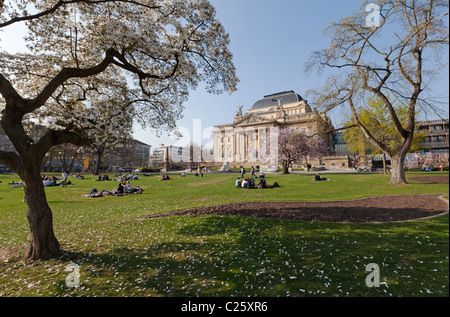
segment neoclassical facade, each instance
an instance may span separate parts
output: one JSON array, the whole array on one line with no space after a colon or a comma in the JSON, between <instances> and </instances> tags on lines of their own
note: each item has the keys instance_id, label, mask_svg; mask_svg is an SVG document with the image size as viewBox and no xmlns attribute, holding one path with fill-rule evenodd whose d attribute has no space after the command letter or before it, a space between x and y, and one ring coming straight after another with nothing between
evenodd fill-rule
<instances>
[{"instance_id":1,"label":"neoclassical facade","mask_svg":"<svg viewBox=\"0 0 450 317\"><path fill-rule=\"evenodd\" d=\"M249 166L269 166L278 164L278 155L273 146L277 143L278 133L282 128L289 127L296 129L307 135L322 135L332 146L332 132L327 132L333 129L331 121L326 115L313 111L306 101L298 94L293 91L287 91L269 95L258 101L244 115L242 111L243 106L239 108L233 123L216 126L213 130L214 144L214 162L228 162L231 167Z\"/></svg>"}]
</instances>

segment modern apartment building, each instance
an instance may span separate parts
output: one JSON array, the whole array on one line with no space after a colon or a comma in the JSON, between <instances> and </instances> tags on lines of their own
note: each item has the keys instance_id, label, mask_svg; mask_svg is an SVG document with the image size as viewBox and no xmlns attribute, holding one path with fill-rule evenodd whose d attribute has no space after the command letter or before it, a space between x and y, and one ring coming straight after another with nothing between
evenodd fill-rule
<instances>
[{"instance_id":1,"label":"modern apartment building","mask_svg":"<svg viewBox=\"0 0 450 317\"><path fill-rule=\"evenodd\" d=\"M422 145L422 149L426 152L449 152L449 119L445 119L447 120L420 121L418 131L426 131L425 141Z\"/></svg>"}]
</instances>

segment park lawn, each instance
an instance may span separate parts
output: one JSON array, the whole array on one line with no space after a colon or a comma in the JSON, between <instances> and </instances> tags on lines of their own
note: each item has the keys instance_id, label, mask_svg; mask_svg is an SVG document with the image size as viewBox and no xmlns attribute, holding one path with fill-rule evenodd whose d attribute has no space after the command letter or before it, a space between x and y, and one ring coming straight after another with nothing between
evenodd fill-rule
<instances>
[{"instance_id":1,"label":"park lawn","mask_svg":"<svg viewBox=\"0 0 450 317\"><path fill-rule=\"evenodd\" d=\"M0 175L0 250L6 250L12 255L8 260L0 262L0 296L283 296L448 296L449 264L449 220L447 216L421 221L391 224L335 224L220 216L180 217L146 220L138 220L144 216L202 206L245 201L346 200L380 195L433 194L449 194L448 185L411 182L402 186L391 186L387 176L372 174L323 174L330 182L309 182L310 176L302 174L286 175L268 175L268 183L278 182L282 187L262 190L234 189L234 182L238 175L206 175L202 178L172 176L175 180L162 182L156 177L143 177L132 184L144 188L144 194L120 197L86 198L92 188L111 190L118 184L114 182L93 182L94 175L83 181L70 179L74 184L66 188L54 187L45 189L54 214L55 233L64 251L63 258L26 264L22 260L25 253L29 234L23 192L20 188L9 189L7 184L12 180L19 181L16 175ZM379 264L382 285L378 288L368 288L365 283L366 275L365 268L368 263ZM71 261L80 267L80 288L66 287L67 265ZM416 173L409 176L431 175Z\"/></svg>"}]
</instances>

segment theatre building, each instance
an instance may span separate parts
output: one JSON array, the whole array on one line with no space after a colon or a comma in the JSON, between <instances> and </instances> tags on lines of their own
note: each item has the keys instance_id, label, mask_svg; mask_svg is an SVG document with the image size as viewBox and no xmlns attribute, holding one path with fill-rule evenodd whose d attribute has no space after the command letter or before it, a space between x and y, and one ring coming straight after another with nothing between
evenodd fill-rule
<instances>
[{"instance_id":1,"label":"theatre building","mask_svg":"<svg viewBox=\"0 0 450 317\"><path fill-rule=\"evenodd\" d=\"M309 136L320 135L332 148L333 140L333 127L330 119L326 115L313 110L301 96L293 91L287 91L265 96L254 104L246 113L242 113L243 106L239 108L232 123L217 126L213 128L214 148L214 162L228 162L230 166L235 168L242 165L247 168L253 166L267 166L278 165L278 154L274 156L273 145L278 142L276 132L288 127L293 128ZM301 162L296 162L292 168L303 167Z\"/></svg>"}]
</instances>

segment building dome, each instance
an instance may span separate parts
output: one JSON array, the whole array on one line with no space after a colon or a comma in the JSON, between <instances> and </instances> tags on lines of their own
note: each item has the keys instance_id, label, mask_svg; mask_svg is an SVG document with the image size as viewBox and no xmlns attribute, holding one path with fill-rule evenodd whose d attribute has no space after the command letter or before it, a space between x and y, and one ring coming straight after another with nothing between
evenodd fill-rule
<instances>
[{"instance_id":1,"label":"building dome","mask_svg":"<svg viewBox=\"0 0 450 317\"><path fill-rule=\"evenodd\" d=\"M283 106L287 104L296 103L297 103L303 100L301 96L297 94L293 91L285 91L287 92L282 92L265 96L264 99L262 99L256 102L253 106L251 110L253 111L265 108L278 106L280 99L282 107Z\"/></svg>"}]
</instances>

